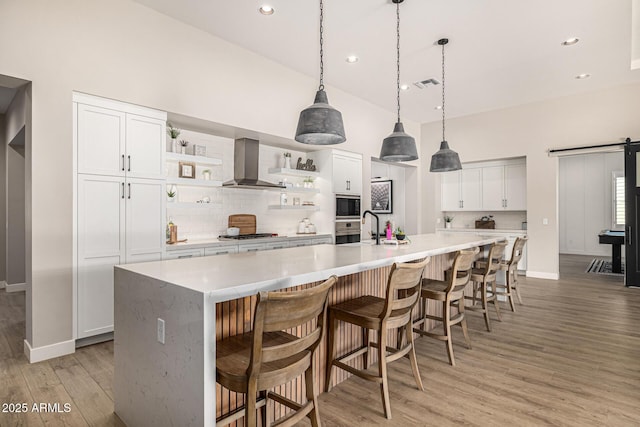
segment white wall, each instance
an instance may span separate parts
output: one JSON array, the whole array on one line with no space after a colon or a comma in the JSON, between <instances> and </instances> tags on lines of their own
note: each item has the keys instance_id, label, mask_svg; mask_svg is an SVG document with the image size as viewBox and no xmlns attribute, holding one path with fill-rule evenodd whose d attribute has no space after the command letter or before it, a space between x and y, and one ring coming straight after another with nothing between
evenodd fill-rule
<instances>
[{"instance_id":1,"label":"white wall","mask_svg":"<svg viewBox=\"0 0 640 427\"><path fill-rule=\"evenodd\" d=\"M611 245L600 245L598 239L598 234L601 230L612 228L613 204L613 172L618 171L624 173L624 156L623 151L612 153L594 153L563 157L559 158L559 209L560 253L605 256L611 256Z\"/></svg>"},{"instance_id":2,"label":"white wall","mask_svg":"<svg viewBox=\"0 0 640 427\"><path fill-rule=\"evenodd\" d=\"M25 0L17 2L3 2L0 29L0 74L18 77L34 82L28 97L32 102L32 124L27 130L26 170L28 176L26 210L33 220L26 225L27 243L27 339L34 348L72 340L72 292L71 279L72 257L72 91L79 91L281 137L292 138L300 110L311 104L317 87L317 79L293 71L248 51L127 0L105 2L78 0L52 2L41 0ZM330 102L343 113L348 141L339 148L364 154L364 158L377 157L382 139L391 133L395 119L394 114L327 85ZM363 163L363 203L369 203L370 164ZM406 131L420 140L420 125L405 121ZM16 34L20 34L20 42L16 44ZM420 217L420 207L415 214Z\"/></svg>"},{"instance_id":3,"label":"white wall","mask_svg":"<svg viewBox=\"0 0 640 427\"><path fill-rule=\"evenodd\" d=\"M528 274L552 278L557 277L559 268L558 174L558 158L548 156L547 149L616 142L627 136L637 140L640 136L640 121L637 116L640 109L640 84L616 87L596 92L551 100L449 120L447 124L447 138L452 149L458 152L463 162L527 156L527 189L528 245ZM422 125L422 155L423 171L428 169L431 154L436 152L440 141L441 124L436 122ZM423 228L427 230L434 228L435 218L439 213L439 202L425 190L423 198ZM424 188L436 188L440 181L433 174L425 173ZM546 217L549 225L542 225Z\"/></svg>"},{"instance_id":4,"label":"white wall","mask_svg":"<svg viewBox=\"0 0 640 427\"><path fill-rule=\"evenodd\" d=\"M7 206L6 199L7 177L6 172L7 168L6 157L7 143L5 135L5 115L0 114L0 177L2 177L2 181L0 187L0 283L6 280L6 245L7 241L6 234L7 230L6 215L6 210ZM4 286L4 283L0 284L0 288Z\"/></svg>"}]
</instances>

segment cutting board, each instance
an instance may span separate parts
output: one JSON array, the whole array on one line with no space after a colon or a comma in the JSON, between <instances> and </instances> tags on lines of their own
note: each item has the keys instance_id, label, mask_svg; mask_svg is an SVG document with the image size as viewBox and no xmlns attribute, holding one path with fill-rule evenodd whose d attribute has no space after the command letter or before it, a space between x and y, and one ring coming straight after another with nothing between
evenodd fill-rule
<instances>
[{"instance_id":1,"label":"cutting board","mask_svg":"<svg viewBox=\"0 0 640 427\"><path fill-rule=\"evenodd\" d=\"M235 214L229 216L228 221L228 227L238 227L240 230L240 234L256 234L256 216L251 214Z\"/></svg>"},{"instance_id":2,"label":"cutting board","mask_svg":"<svg viewBox=\"0 0 640 427\"><path fill-rule=\"evenodd\" d=\"M475 223L475 228L478 229L495 229L495 222L494 220L484 221L480 220L476 220Z\"/></svg>"}]
</instances>

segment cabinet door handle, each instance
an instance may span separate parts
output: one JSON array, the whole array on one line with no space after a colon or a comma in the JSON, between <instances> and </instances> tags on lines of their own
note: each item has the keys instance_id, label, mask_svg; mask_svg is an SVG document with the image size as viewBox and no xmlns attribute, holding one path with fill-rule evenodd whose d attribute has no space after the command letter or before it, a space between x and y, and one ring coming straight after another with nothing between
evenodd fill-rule
<instances>
[{"instance_id":1,"label":"cabinet door handle","mask_svg":"<svg viewBox=\"0 0 640 427\"><path fill-rule=\"evenodd\" d=\"M122 163L121 170L124 171L125 169L125 158L124 153L121 157L121 165Z\"/></svg>"},{"instance_id":2,"label":"cabinet door handle","mask_svg":"<svg viewBox=\"0 0 640 427\"><path fill-rule=\"evenodd\" d=\"M627 236L627 243L628 245L632 245L632 228L633 227L629 226L627 228L626 238Z\"/></svg>"},{"instance_id":3,"label":"cabinet door handle","mask_svg":"<svg viewBox=\"0 0 640 427\"><path fill-rule=\"evenodd\" d=\"M254 252L259 250L256 248L252 249L247 249L247 252Z\"/></svg>"},{"instance_id":4,"label":"cabinet door handle","mask_svg":"<svg viewBox=\"0 0 640 427\"><path fill-rule=\"evenodd\" d=\"M464 202L462 199L461 204L461 208L464 208Z\"/></svg>"},{"instance_id":5,"label":"cabinet door handle","mask_svg":"<svg viewBox=\"0 0 640 427\"><path fill-rule=\"evenodd\" d=\"M124 199L125 197L125 183L123 182L121 183L122 187L122 194L121 198Z\"/></svg>"},{"instance_id":6,"label":"cabinet door handle","mask_svg":"<svg viewBox=\"0 0 640 427\"><path fill-rule=\"evenodd\" d=\"M349 190L350 190L350 182L348 179L346 182L346 189Z\"/></svg>"},{"instance_id":7,"label":"cabinet door handle","mask_svg":"<svg viewBox=\"0 0 640 427\"><path fill-rule=\"evenodd\" d=\"M507 199L504 199L504 207L506 208L508 207L508 203Z\"/></svg>"},{"instance_id":8,"label":"cabinet door handle","mask_svg":"<svg viewBox=\"0 0 640 427\"><path fill-rule=\"evenodd\" d=\"M128 160L128 170L130 173L131 169L131 156L129 155L127 156Z\"/></svg>"},{"instance_id":9,"label":"cabinet door handle","mask_svg":"<svg viewBox=\"0 0 640 427\"><path fill-rule=\"evenodd\" d=\"M128 185L128 197L126 198L131 199L131 185L130 183L126 184Z\"/></svg>"},{"instance_id":10,"label":"cabinet door handle","mask_svg":"<svg viewBox=\"0 0 640 427\"><path fill-rule=\"evenodd\" d=\"M214 253L217 255L222 254L227 254L230 252L228 251L222 251Z\"/></svg>"},{"instance_id":11,"label":"cabinet door handle","mask_svg":"<svg viewBox=\"0 0 640 427\"><path fill-rule=\"evenodd\" d=\"M178 259L191 258L194 256L191 254L189 255L182 255L178 256Z\"/></svg>"}]
</instances>

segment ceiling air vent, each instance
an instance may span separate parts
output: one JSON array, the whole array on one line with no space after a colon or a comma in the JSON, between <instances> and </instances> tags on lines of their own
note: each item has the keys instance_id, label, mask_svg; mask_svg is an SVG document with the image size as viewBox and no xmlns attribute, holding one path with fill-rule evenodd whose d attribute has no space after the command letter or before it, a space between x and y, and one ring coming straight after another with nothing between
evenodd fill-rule
<instances>
[{"instance_id":1,"label":"ceiling air vent","mask_svg":"<svg viewBox=\"0 0 640 427\"><path fill-rule=\"evenodd\" d=\"M422 89L426 88L430 84L435 86L440 84L440 81L434 78L430 78L422 81L415 82L414 85L419 88Z\"/></svg>"}]
</instances>

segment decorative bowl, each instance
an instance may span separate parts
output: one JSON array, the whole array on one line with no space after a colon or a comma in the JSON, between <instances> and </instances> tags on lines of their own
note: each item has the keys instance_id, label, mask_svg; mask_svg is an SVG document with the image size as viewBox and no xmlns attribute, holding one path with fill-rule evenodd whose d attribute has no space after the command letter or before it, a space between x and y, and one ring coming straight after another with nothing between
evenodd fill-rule
<instances>
[{"instance_id":1,"label":"decorative bowl","mask_svg":"<svg viewBox=\"0 0 640 427\"><path fill-rule=\"evenodd\" d=\"M396 239L399 240L404 240L406 236L405 234L396 234Z\"/></svg>"},{"instance_id":2,"label":"decorative bowl","mask_svg":"<svg viewBox=\"0 0 640 427\"><path fill-rule=\"evenodd\" d=\"M238 236L240 232L240 229L237 227L229 227L226 232L228 236Z\"/></svg>"}]
</instances>

